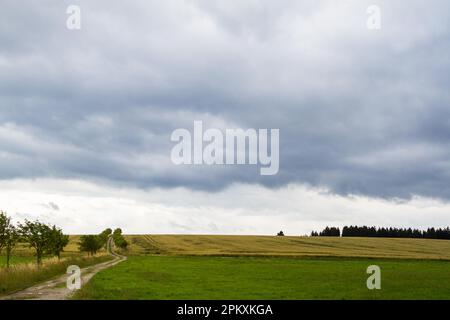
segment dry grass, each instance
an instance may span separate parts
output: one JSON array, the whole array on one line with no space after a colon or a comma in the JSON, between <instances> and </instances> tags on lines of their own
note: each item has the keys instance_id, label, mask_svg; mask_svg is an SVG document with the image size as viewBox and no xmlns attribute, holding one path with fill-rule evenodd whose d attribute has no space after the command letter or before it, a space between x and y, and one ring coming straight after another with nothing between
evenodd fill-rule
<instances>
[{"instance_id":1,"label":"dry grass","mask_svg":"<svg viewBox=\"0 0 450 320\"><path fill-rule=\"evenodd\" d=\"M229 256L243 256L247 255L256 256L312 256L382 258L450 260L450 241L442 240L418 239L370 238L299 237L248 236L174 235L130 235L125 237L130 244L128 254L132 255L153 254L180 255L197 255L212 256L216 255Z\"/></svg>"}]
</instances>

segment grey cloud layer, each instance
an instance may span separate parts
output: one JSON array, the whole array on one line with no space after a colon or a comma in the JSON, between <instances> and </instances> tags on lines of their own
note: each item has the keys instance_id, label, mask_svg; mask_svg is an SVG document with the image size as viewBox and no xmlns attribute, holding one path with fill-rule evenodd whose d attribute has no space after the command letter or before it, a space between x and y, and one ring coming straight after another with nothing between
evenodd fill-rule
<instances>
[{"instance_id":1,"label":"grey cloud layer","mask_svg":"<svg viewBox=\"0 0 450 320\"><path fill-rule=\"evenodd\" d=\"M73 2L30 1L20 5L15 1L2 1L0 16L0 175L1 179L45 177L78 178L143 187L160 186L164 187L183 186L194 189L218 190L234 182L259 183L273 187L295 182L324 187L341 194L353 193L373 196L406 198L414 194L450 199L450 97L448 93L450 68L450 4L446 1L379 1L382 12L382 31L370 32L365 28L367 7L372 2L300 1L132 1L121 5L103 1L75 1L82 9L82 31L70 31L65 28L65 8ZM281 128L280 173L272 177L260 177L257 168L246 166L222 167L175 167L170 160L170 133L178 127L191 128L194 120L202 120L210 127Z\"/></svg>"}]
</instances>

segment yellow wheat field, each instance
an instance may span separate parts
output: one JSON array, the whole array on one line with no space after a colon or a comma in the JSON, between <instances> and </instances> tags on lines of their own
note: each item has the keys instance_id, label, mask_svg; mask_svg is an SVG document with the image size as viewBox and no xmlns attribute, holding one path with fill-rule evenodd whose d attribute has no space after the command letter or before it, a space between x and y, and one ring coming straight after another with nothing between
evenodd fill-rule
<instances>
[{"instance_id":1,"label":"yellow wheat field","mask_svg":"<svg viewBox=\"0 0 450 320\"><path fill-rule=\"evenodd\" d=\"M251 255L258 256L262 255L279 256L318 256L341 257L388 258L411 259L429 259L450 260L450 241L446 240L386 238L345 238L323 237L295 237L253 236L197 235L128 235L127 240L130 244L127 254L135 254L139 255L146 254L185 255Z\"/></svg>"}]
</instances>

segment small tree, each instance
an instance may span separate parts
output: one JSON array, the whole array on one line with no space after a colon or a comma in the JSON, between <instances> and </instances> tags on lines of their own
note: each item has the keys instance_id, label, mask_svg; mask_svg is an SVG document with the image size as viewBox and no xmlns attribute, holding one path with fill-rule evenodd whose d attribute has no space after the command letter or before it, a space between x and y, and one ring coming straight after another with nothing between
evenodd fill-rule
<instances>
[{"instance_id":1,"label":"small tree","mask_svg":"<svg viewBox=\"0 0 450 320\"><path fill-rule=\"evenodd\" d=\"M112 230L111 228L107 228L99 234L100 240L102 243L102 247L103 245L106 249L108 239L111 234L112 234Z\"/></svg>"},{"instance_id":2,"label":"small tree","mask_svg":"<svg viewBox=\"0 0 450 320\"><path fill-rule=\"evenodd\" d=\"M48 249L48 253L58 257L58 261L60 259L61 253L62 252L64 251L64 247L69 243L69 237L68 235L64 235L61 229L60 229L55 226L53 226L49 235L50 236Z\"/></svg>"},{"instance_id":3,"label":"small tree","mask_svg":"<svg viewBox=\"0 0 450 320\"><path fill-rule=\"evenodd\" d=\"M114 240L115 245L120 248L126 250L128 246L128 243L122 235L121 237L116 239L117 240Z\"/></svg>"},{"instance_id":4,"label":"small tree","mask_svg":"<svg viewBox=\"0 0 450 320\"><path fill-rule=\"evenodd\" d=\"M19 233L22 237L29 245L31 247L35 249L36 253L36 257L37 265L40 266L42 261L43 254L51 248L51 240L52 228L47 225L42 223L37 220L33 222L26 220L24 224L19 224Z\"/></svg>"},{"instance_id":5,"label":"small tree","mask_svg":"<svg viewBox=\"0 0 450 320\"><path fill-rule=\"evenodd\" d=\"M0 212L0 254L3 248L7 249L6 250L6 267L9 268L11 255L14 248L19 239L19 236L17 230L11 222L11 218L7 216L5 212Z\"/></svg>"},{"instance_id":6,"label":"small tree","mask_svg":"<svg viewBox=\"0 0 450 320\"><path fill-rule=\"evenodd\" d=\"M82 252L87 252L89 256L90 255L94 255L101 249L103 245L101 240L99 236L97 235L84 235L80 237L79 246L79 250Z\"/></svg>"},{"instance_id":7,"label":"small tree","mask_svg":"<svg viewBox=\"0 0 450 320\"><path fill-rule=\"evenodd\" d=\"M125 239L122 234L122 230L119 228L118 228L114 230L113 235L114 244L118 247L122 249L127 249L128 245L128 243Z\"/></svg>"},{"instance_id":8,"label":"small tree","mask_svg":"<svg viewBox=\"0 0 450 320\"><path fill-rule=\"evenodd\" d=\"M278 232L277 236L284 236L284 232L283 231L279 231L281 232Z\"/></svg>"},{"instance_id":9,"label":"small tree","mask_svg":"<svg viewBox=\"0 0 450 320\"><path fill-rule=\"evenodd\" d=\"M7 229L10 224L10 218L4 212L0 211L0 253L5 246L6 244L7 234L6 236Z\"/></svg>"},{"instance_id":10,"label":"small tree","mask_svg":"<svg viewBox=\"0 0 450 320\"><path fill-rule=\"evenodd\" d=\"M18 231L15 226L14 227L11 223L6 230L6 239L5 243L6 255L6 267L9 268L10 264L10 259L12 252L16 245L19 240L20 236Z\"/></svg>"}]
</instances>

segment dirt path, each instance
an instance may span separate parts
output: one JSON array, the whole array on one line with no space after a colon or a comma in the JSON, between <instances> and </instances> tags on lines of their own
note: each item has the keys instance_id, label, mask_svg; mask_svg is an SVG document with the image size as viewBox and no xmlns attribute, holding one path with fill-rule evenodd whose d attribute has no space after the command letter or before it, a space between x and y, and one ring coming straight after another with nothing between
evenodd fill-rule
<instances>
[{"instance_id":1,"label":"dirt path","mask_svg":"<svg viewBox=\"0 0 450 320\"><path fill-rule=\"evenodd\" d=\"M11 294L0 298L0 300L65 300L71 297L74 292L66 287L66 282L69 275L66 274L59 277ZM107 244L107 250L114 258L113 260L91 266L81 269L81 279L82 285L87 284L90 279L98 272L113 266L127 259L126 257L117 254L113 252L112 248L113 244L111 236Z\"/></svg>"}]
</instances>

